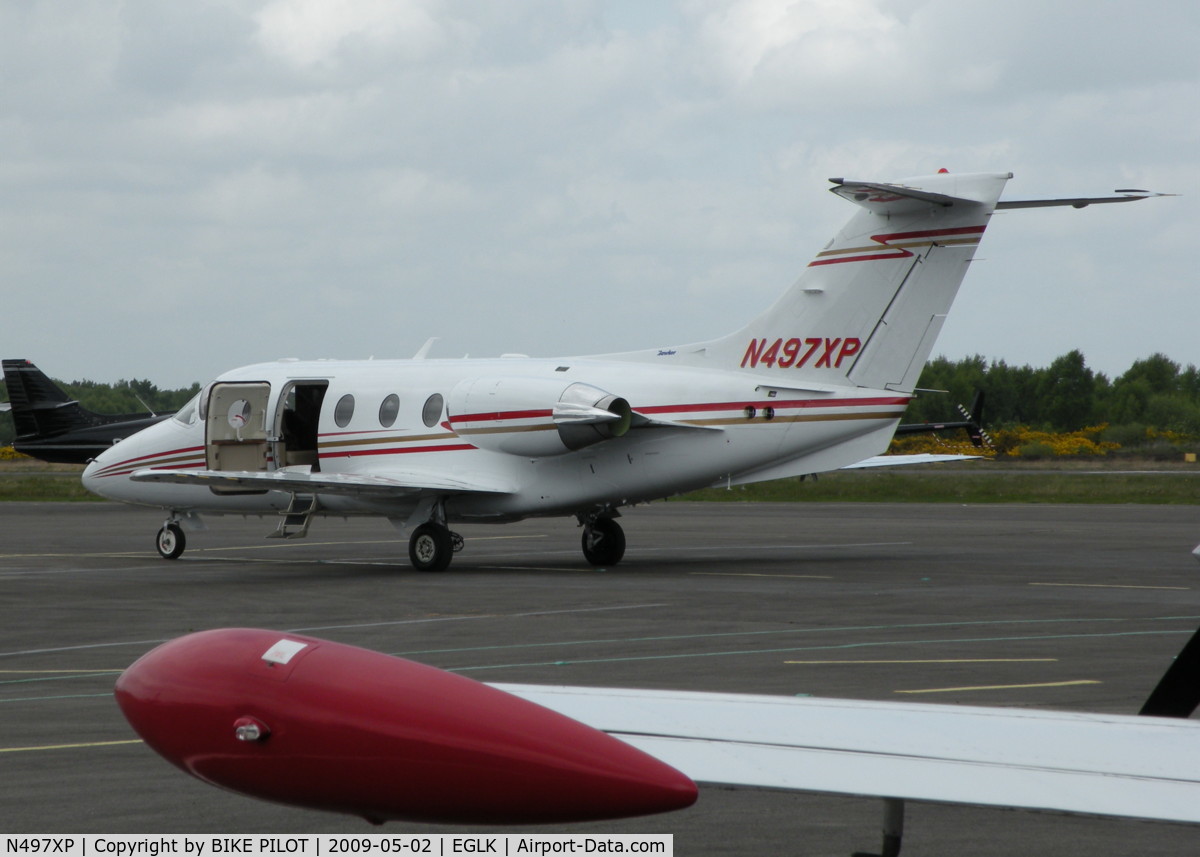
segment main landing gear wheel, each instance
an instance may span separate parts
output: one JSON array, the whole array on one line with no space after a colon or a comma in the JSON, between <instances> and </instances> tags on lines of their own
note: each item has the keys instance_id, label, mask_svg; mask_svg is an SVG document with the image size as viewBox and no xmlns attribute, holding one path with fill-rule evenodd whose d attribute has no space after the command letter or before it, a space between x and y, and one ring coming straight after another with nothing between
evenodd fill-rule
<instances>
[{"instance_id":1,"label":"main landing gear wheel","mask_svg":"<svg viewBox=\"0 0 1200 857\"><path fill-rule=\"evenodd\" d=\"M176 560L184 551L186 546L186 540L183 530L177 523L169 522L160 529L156 538L156 548L162 559Z\"/></svg>"},{"instance_id":2,"label":"main landing gear wheel","mask_svg":"<svg viewBox=\"0 0 1200 857\"><path fill-rule=\"evenodd\" d=\"M610 566L618 564L624 555L626 542L623 530L617 522L610 518L603 518L584 525L582 537L582 548L585 559L594 566Z\"/></svg>"},{"instance_id":3,"label":"main landing gear wheel","mask_svg":"<svg viewBox=\"0 0 1200 857\"><path fill-rule=\"evenodd\" d=\"M413 531L409 544L409 557L412 564L418 571L437 572L447 570L454 552L462 547L462 539L443 525L431 522L419 526Z\"/></svg>"}]
</instances>

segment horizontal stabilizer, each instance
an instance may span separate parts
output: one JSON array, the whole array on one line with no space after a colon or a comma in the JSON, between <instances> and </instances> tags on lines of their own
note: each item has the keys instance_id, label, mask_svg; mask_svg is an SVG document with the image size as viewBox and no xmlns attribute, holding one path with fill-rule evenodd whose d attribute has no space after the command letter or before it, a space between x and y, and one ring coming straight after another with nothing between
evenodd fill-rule
<instances>
[{"instance_id":1,"label":"horizontal stabilizer","mask_svg":"<svg viewBox=\"0 0 1200 857\"><path fill-rule=\"evenodd\" d=\"M1093 204L1120 203L1140 200L1155 197L1173 196L1176 194L1158 193L1144 190L1128 189L1118 189L1113 192L1118 196L1064 198L1056 199L1016 200L1001 200L996 205L996 210L1065 206L1080 208Z\"/></svg>"},{"instance_id":2,"label":"horizontal stabilizer","mask_svg":"<svg viewBox=\"0 0 1200 857\"><path fill-rule=\"evenodd\" d=\"M332 494L349 496L408 497L425 492L448 493L483 493L506 494L515 492L515 487L497 482L487 483L459 478L444 473L436 474L413 471L388 470L385 475L325 473L314 474L301 470L284 469L268 472L209 471L140 469L131 474L130 479L136 482L166 483L204 486L229 490L271 490L307 494Z\"/></svg>"},{"instance_id":3,"label":"horizontal stabilizer","mask_svg":"<svg viewBox=\"0 0 1200 857\"><path fill-rule=\"evenodd\" d=\"M900 184L846 180L842 178L830 178L835 187L829 189L834 193L875 213L891 215L917 212L931 207L976 206L984 204L990 200L924 190Z\"/></svg>"}]
</instances>

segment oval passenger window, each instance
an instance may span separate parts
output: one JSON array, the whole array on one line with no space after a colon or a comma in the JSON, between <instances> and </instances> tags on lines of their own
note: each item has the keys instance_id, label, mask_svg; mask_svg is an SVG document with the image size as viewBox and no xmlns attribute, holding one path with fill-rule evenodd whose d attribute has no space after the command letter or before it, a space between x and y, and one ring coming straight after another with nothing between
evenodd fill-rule
<instances>
[{"instance_id":1,"label":"oval passenger window","mask_svg":"<svg viewBox=\"0 0 1200 857\"><path fill-rule=\"evenodd\" d=\"M441 416L443 405L443 398L441 394L433 394L426 402L423 409L422 418L425 425L432 428L437 424Z\"/></svg>"},{"instance_id":2,"label":"oval passenger window","mask_svg":"<svg viewBox=\"0 0 1200 857\"><path fill-rule=\"evenodd\" d=\"M346 394L339 399L334 411L334 421L338 427L346 427L350 422L354 412L355 401L352 394Z\"/></svg>"},{"instance_id":3,"label":"oval passenger window","mask_svg":"<svg viewBox=\"0 0 1200 857\"><path fill-rule=\"evenodd\" d=\"M399 408L399 397L395 394L390 394L385 398L381 404L379 412L379 422L384 427L391 427L394 423L397 417Z\"/></svg>"}]
</instances>

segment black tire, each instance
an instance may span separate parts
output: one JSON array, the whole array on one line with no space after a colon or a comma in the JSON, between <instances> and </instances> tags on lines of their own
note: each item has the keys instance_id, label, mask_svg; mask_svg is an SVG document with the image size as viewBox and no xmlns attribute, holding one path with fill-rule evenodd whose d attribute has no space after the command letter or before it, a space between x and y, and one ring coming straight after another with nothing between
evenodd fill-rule
<instances>
[{"instance_id":1,"label":"black tire","mask_svg":"<svg viewBox=\"0 0 1200 857\"><path fill-rule=\"evenodd\" d=\"M164 559L173 560L178 558L184 551L186 547L186 538L181 527L175 523L167 523L159 531L156 538L156 548L160 556Z\"/></svg>"},{"instance_id":2,"label":"black tire","mask_svg":"<svg viewBox=\"0 0 1200 857\"><path fill-rule=\"evenodd\" d=\"M409 559L415 569L425 572L439 572L447 569L454 553L452 535L447 527L433 523L426 523L417 527L412 533L409 543Z\"/></svg>"},{"instance_id":3,"label":"black tire","mask_svg":"<svg viewBox=\"0 0 1200 857\"><path fill-rule=\"evenodd\" d=\"M626 547L626 540L623 530L614 519L600 519L584 526L582 538L582 548L585 559L593 566L612 566L618 564L623 557Z\"/></svg>"}]
</instances>

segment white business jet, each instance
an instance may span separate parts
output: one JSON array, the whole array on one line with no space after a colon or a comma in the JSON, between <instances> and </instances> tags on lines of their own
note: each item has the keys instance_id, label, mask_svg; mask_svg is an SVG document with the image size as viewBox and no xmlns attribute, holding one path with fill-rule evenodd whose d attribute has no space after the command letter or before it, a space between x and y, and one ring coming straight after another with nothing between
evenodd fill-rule
<instances>
[{"instance_id":1,"label":"white business jet","mask_svg":"<svg viewBox=\"0 0 1200 857\"><path fill-rule=\"evenodd\" d=\"M425 359L352 361L280 361L237 368L220 376L172 418L139 432L100 454L82 475L86 488L111 499L169 510L156 544L163 558L177 558L185 548L184 528L202 528L201 514L279 514L275 537L302 537L317 515L377 515L410 532L409 556L416 569L445 570L463 540L448 527L455 522L508 522L536 516L575 516L583 528L582 550L589 563L607 567L622 560L626 539L616 519L623 507L716 484L735 485L871 464L887 448L994 209L1132 201L1152 194L1130 190L1099 198L998 201L1010 174L941 174L890 183L834 180L831 190L859 209L774 305L734 333L707 342L596 356L555 358Z\"/></svg>"}]
</instances>

